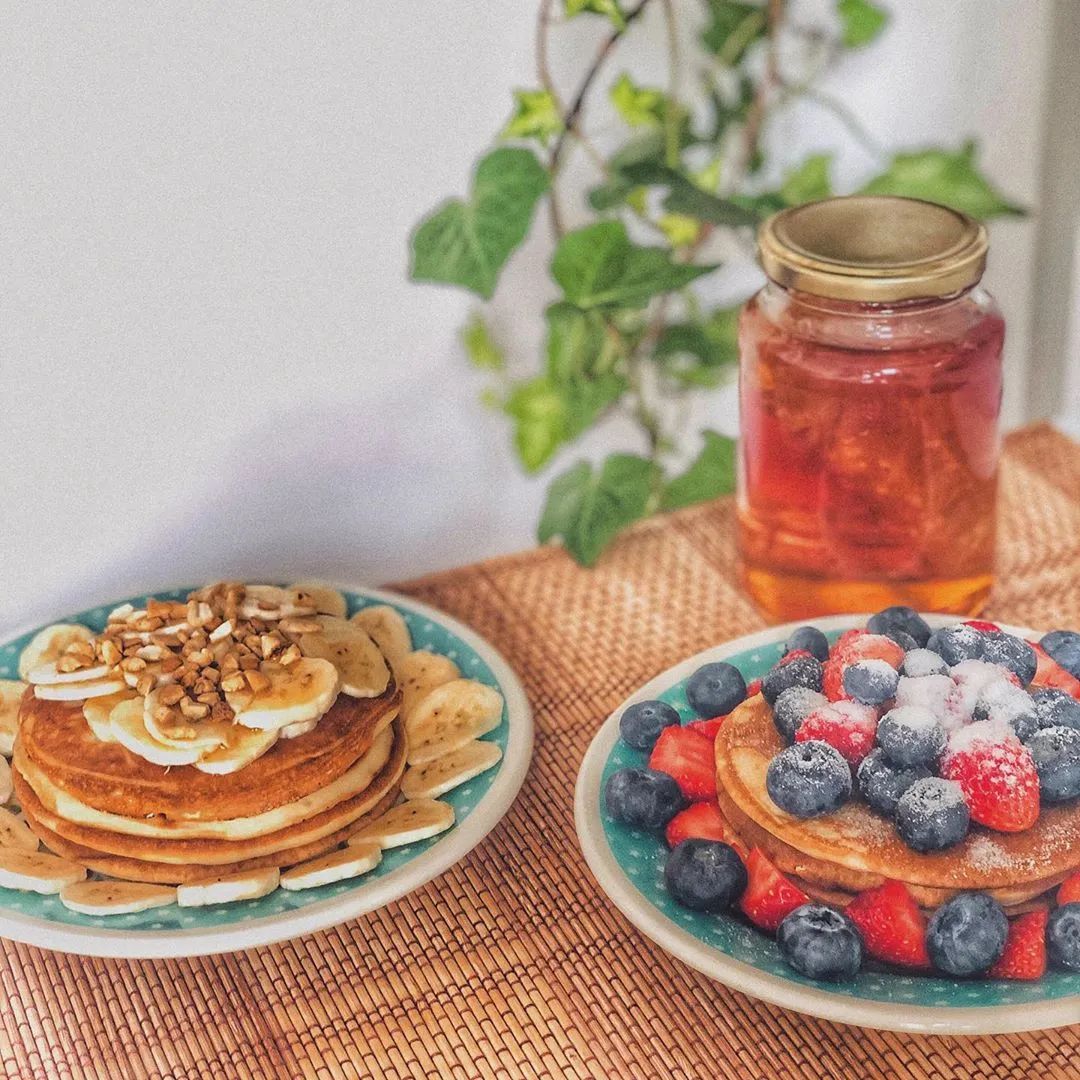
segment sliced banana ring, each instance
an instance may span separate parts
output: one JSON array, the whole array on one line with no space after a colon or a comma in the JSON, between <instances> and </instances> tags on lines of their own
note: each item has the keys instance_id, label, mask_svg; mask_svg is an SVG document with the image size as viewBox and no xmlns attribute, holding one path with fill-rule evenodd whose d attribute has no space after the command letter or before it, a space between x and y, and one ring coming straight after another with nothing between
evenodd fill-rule
<instances>
[{"instance_id":1,"label":"sliced banana ring","mask_svg":"<svg viewBox=\"0 0 1080 1080\"><path fill-rule=\"evenodd\" d=\"M272 892L278 887L280 875L277 867L256 870L236 872L217 876L204 881L181 885L177 889L176 901L182 907L198 907L260 898Z\"/></svg>"},{"instance_id":2,"label":"sliced banana ring","mask_svg":"<svg viewBox=\"0 0 1080 1080\"><path fill-rule=\"evenodd\" d=\"M86 868L71 861L46 853L12 847L0 849L0 886L25 891L30 891L48 895L60 892L63 887L82 880L86 877Z\"/></svg>"},{"instance_id":3,"label":"sliced banana ring","mask_svg":"<svg viewBox=\"0 0 1080 1080\"><path fill-rule=\"evenodd\" d=\"M314 730L319 720L310 720L300 723L292 724L285 727L280 730L280 737L285 740L296 738L309 733Z\"/></svg>"},{"instance_id":4,"label":"sliced banana ring","mask_svg":"<svg viewBox=\"0 0 1080 1080\"><path fill-rule=\"evenodd\" d=\"M77 701L114 694L124 689L126 684L123 679L110 677L100 680L81 682L74 682L52 685L37 685L34 690L36 698L43 700L66 701Z\"/></svg>"},{"instance_id":5,"label":"sliced banana ring","mask_svg":"<svg viewBox=\"0 0 1080 1080\"><path fill-rule=\"evenodd\" d=\"M12 776L10 766L5 758L0 757L0 804L6 803L11 799L12 793Z\"/></svg>"},{"instance_id":6,"label":"sliced banana ring","mask_svg":"<svg viewBox=\"0 0 1080 1080\"><path fill-rule=\"evenodd\" d=\"M280 883L283 890L296 891L320 886L356 877L368 872L378 865L382 857L382 847L373 840L343 848L291 868L281 874Z\"/></svg>"},{"instance_id":7,"label":"sliced banana ring","mask_svg":"<svg viewBox=\"0 0 1080 1080\"><path fill-rule=\"evenodd\" d=\"M269 686L253 695L239 691L226 693L226 701L235 710L237 722L246 727L264 730L277 730L321 717L333 704L338 694L340 682L337 668L327 660L307 656L286 667L274 664L262 664L261 671L269 680Z\"/></svg>"},{"instance_id":8,"label":"sliced banana ring","mask_svg":"<svg viewBox=\"0 0 1080 1080\"><path fill-rule=\"evenodd\" d=\"M162 743L148 732L145 725L143 701L136 697L119 703L110 714L110 723L114 739L131 752L154 764L166 767L193 765L202 755L202 751L169 746Z\"/></svg>"},{"instance_id":9,"label":"sliced banana ring","mask_svg":"<svg viewBox=\"0 0 1080 1080\"><path fill-rule=\"evenodd\" d=\"M362 628L374 641L389 662L396 676L404 659L412 650L412 639L407 625L402 615L390 605L374 605L362 609L353 615L351 621Z\"/></svg>"},{"instance_id":10,"label":"sliced banana ring","mask_svg":"<svg viewBox=\"0 0 1080 1080\"><path fill-rule=\"evenodd\" d=\"M225 745L205 755L194 763L194 767L204 773L216 775L226 775L240 770L268 751L276 742L279 736L279 732L272 730L265 731L256 729L250 729L237 724L233 726Z\"/></svg>"},{"instance_id":11,"label":"sliced banana ring","mask_svg":"<svg viewBox=\"0 0 1080 1080\"><path fill-rule=\"evenodd\" d=\"M324 583L315 581L306 581L293 584L289 589L299 595L301 604L312 606L317 614L322 614L344 618L347 612L347 603L342 593L338 590Z\"/></svg>"},{"instance_id":12,"label":"sliced banana ring","mask_svg":"<svg viewBox=\"0 0 1080 1080\"><path fill-rule=\"evenodd\" d=\"M409 745L408 762L415 765L429 762L495 729L502 720L503 699L495 689L474 680L458 679L435 688L417 705L406 722Z\"/></svg>"},{"instance_id":13,"label":"sliced banana ring","mask_svg":"<svg viewBox=\"0 0 1080 1080\"><path fill-rule=\"evenodd\" d=\"M340 674L342 692L354 697L374 697L383 693L390 681L390 671L384 656L370 636L359 625L331 616L316 616L317 621L324 627L322 633L303 634L299 641L301 652L307 657L318 658L331 662Z\"/></svg>"},{"instance_id":14,"label":"sliced banana ring","mask_svg":"<svg viewBox=\"0 0 1080 1080\"><path fill-rule=\"evenodd\" d=\"M197 722L187 719L178 707L162 707L160 696L162 688L155 688L143 700L144 722L147 732L165 746L208 753L225 745L233 726L232 722L214 721L205 719Z\"/></svg>"},{"instance_id":15,"label":"sliced banana ring","mask_svg":"<svg viewBox=\"0 0 1080 1080\"><path fill-rule=\"evenodd\" d=\"M316 614L314 604L310 602L295 588L285 589L276 586L264 585L247 585L245 589L244 596L238 607L238 613L242 618L266 621L276 621L287 617L312 615Z\"/></svg>"},{"instance_id":16,"label":"sliced banana ring","mask_svg":"<svg viewBox=\"0 0 1080 1080\"><path fill-rule=\"evenodd\" d=\"M39 844L38 839L26 823L25 819L6 809L0 809L0 848L14 848L33 852L37 851Z\"/></svg>"},{"instance_id":17,"label":"sliced banana ring","mask_svg":"<svg viewBox=\"0 0 1080 1080\"><path fill-rule=\"evenodd\" d=\"M452 660L439 654L423 650L410 652L401 662L400 670L397 674L402 693L401 715L406 724L419 703L435 688L456 679L460 676L460 670Z\"/></svg>"},{"instance_id":18,"label":"sliced banana ring","mask_svg":"<svg viewBox=\"0 0 1080 1080\"><path fill-rule=\"evenodd\" d=\"M42 685L51 686L55 685L99 680L109 676L109 666L104 664L69 672L63 672L58 669L55 662L48 662L32 669L28 672L26 681L34 685Z\"/></svg>"},{"instance_id":19,"label":"sliced banana ring","mask_svg":"<svg viewBox=\"0 0 1080 1080\"><path fill-rule=\"evenodd\" d=\"M14 740L18 730L21 700L27 686L25 682L17 680L0 679L0 755L10 757L13 751Z\"/></svg>"},{"instance_id":20,"label":"sliced banana ring","mask_svg":"<svg viewBox=\"0 0 1080 1080\"><path fill-rule=\"evenodd\" d=\"M26 680L31 670L58 659L68 646L77 642L88 642L93 640L95 635L90 629L80 624L54 624L43 629L36 634L22 651L18 665L18 672L20 679Z\"/></svg>"},{"instance_id":21,"label":"sliced banana ring","mask_svg":"<svg viewBox=\"0 0 1080 1080\"><path fill-rule=\"evenodd\" d=\"M502 756L502 751L496 743L483 741L474 741L426 764L411 767L404 774L401 785L401 792L407 799L436 798L488 770L498 763Z\"/></svg>"},{"instance_id":22,"label":"sliced banana ring","mask_svg":"<svg viewBox=\"0 0 1080 1080\"><path fill-rule=\"evenodd\" d=\"M135 699L137 696L133 690L125 689L114 694L90 699L83 703L83 715L95 737L102 742L115 742L116 738L112 730L111 717L112 710L122 702Z\"/></svg>"},{"instance_id":23,"label":"sliced banana ring","mask_svg":"<svg viewBox=\"0 0 1080 1080\"><path fill-rule=\"evenodd\" d=\"M60 889L60 900L67 908L81 914L95 916L113 916L133 913L170 905L176 902L176 888L155 884L114 880L77 881Z\"/></svg>"},{"instance_id":24,"label":"sliced banana ring","mask_svg":"<svg viewBox=\"0 0 1080 1080\"><path fill-rule=\"evenodd\" d=\"M353 846L370 841L376 842L384 849L402 846L432 837L448 829L454 824L455 816L453 808L448 803L427 799L421 799L404 802L392 808L380 817L359 830L349 838L348 845Z\"/></svg>"}]
</instances>

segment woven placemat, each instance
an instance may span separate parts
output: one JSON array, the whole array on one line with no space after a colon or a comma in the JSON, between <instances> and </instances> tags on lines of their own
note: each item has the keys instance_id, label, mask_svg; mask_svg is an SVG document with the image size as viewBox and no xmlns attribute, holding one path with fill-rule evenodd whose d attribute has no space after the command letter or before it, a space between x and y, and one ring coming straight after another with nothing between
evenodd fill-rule
<instances>
[{"instance_id":1,"label":"woven placemat","mask_svg":"<svg viewBox=\"0 0 1080 1080\"><path fill-rule=\"evenodd\" d=\"M635 930L598 891L578 849L572 821L572 791L581 759L602 718L643 681L693 652L763 625L736 582L730 499L644 524L587 573L555 549L535 551L411 582L400 588L467 621L493 642L521 674L536 714L535 760L521 796L506 818L470 857L413 895L370 916L303 939L229 956L163 962L81 959L4 942L0 962L0 1064L8 1077L292 1077L610 1078L912 1077L939 1080L1076 1080L1080 1073L1080 1028L1000 1037L926 1038L875 1032L823 1022L766 1005L714 983L666 955ZM989 615L1032 626L1080 624L1080 447L1042 425L1010 436L1004 458L1000 577Z\"/></svg>"}]
</instances>

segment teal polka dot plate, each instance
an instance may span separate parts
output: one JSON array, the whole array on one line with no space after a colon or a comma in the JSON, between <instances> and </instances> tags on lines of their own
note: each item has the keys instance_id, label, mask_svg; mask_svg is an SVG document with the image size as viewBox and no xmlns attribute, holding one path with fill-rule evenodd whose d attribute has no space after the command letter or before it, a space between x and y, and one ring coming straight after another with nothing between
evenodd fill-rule
<instances>
[{"instance_id":1,"label":"teal polka dot plate","mask_svg":"<svg viewBox=\"0 0 1080 1080\"><path fill-rule=\"evenodd\" d=\"M775 1004L831 1020L893 1030L948 1034L1004 1033L1080 1023L1080 975L1056 971L1033 983L992 980L964 980L867 969L846 983L827 983L804 978L785 965L774 940L735 916L702 914L682 908L664 891L663 868L667 849L662 837L617 823L604 809L602 796L605 780L620 768L643 765L647 756L620 741L617 722L627 704L656 697L673 705L685 720L695 719L685 697L685 681L703 663L725 660L736 665L748 681L765 673L783 652L783 642L797 624L787 624L707 650L658 676L621 705L597 733L583 762L576 789L575 814L578 835L587 861L600 886L628 919L657 944L692 967L736 989ZM833 639L847 628L865 625L866 617L851 615L813 620ZM927 615L932 625L950 624L955 618ZM1032 632L1009 628L1029 638Z\"/></svg>"},{"instance_id":2,"label":"teal polka dot plate","mask_svg":"<svg viewBox=\"0 0 1080 1080\"><path fill-rule=\"evenodd\" d=\"M500 654L479 635L447 615L411 599L384 591L342 589L351 613L371 604L390 604L400 612L410 629L414 647L444 654L456 662L463 675L497 688L505 699L502 723L484 738L500 745L504 755L495 767L441 797L455 808L455 826L437 837L386 851L378 867L358 878L297 892L278 890L261 899L196 908L167 907L123 916L91 917L69 911L57 898L0 887L0 936L56 950L111 957L178 957L238 950L295 937L349 920L402 897L452 866L478 844L508 810L526 775L532 752L532 717L522 685ZM16 678L19 654L38 628L0 645L0 678ZM53 621L82 623L96 630L103 627L109 611L126 600L119 600ZM190 588L153 594L162 599L182 599ZM147 599L146 595L126 599L139 608Z\"/></svg>"}]
</instances>

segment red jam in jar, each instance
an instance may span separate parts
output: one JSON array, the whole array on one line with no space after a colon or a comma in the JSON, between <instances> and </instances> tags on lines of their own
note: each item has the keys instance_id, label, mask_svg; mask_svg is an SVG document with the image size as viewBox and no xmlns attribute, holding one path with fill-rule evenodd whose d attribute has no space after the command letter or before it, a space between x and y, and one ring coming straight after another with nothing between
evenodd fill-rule
<instances>
[{"instance_id":1,"label":"red jam in jar","mask_svg":"<svg viewBox=\"0 0 1080 1080\"><path fill-rule=\"evenodd\" d=\"M982 608L992 584L1004 323L995 303L977 284L985 264L986 241L984 228L960 213L920 201L887 197L852 197L827 200L780 213L763 226L759 247L769 282L746 306L740 326L740 449L738 523L745 582L758 605L773 620L799 619L830 612L875 611L891 604L972 615Z\"/></svg>"}]
</instances>

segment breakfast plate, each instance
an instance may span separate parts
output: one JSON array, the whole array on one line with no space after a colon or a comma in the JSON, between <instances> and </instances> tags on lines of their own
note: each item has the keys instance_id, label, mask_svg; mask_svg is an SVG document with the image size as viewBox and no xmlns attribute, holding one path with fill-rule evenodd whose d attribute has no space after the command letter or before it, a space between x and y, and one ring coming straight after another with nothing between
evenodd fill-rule
<instances>
[{"instance_id":1,"label":"breakfast plate","mask_svg":"<svg viewBox=\"0 0 1080 1080\"><path fill-rule=\"evenodd\" d=\"M260 946L328 928L400 899L457 863L484 838L509 809L526 775L532 752L532 716L523 688L508 664L485 639L453 618L411 598L376 589L341 588L349 617L366 608L395 610L405 622L413 649L439 654L460 672L460 681L483 684L478 690L503 707L464 752L480 759L472 776L449 790L438 789L423 807L444 812L453 825L439 834L406 842L404 833L378 853L379 840L330 853L329 866L305 864L307 875L292 872L291 889L282 874L282 887L257 898L198 906L167 905L125 914L84 915L61 902L60 897L0 886L0 936L49 949L106 957L149 958L203 955ZM138 596L89 609L63 619L102 632L112 611L125 604L144 609L148 596ZM19 658L38 630L34 629L0 645L0 679L18 679ZM179 589L152 594L158 601L183 603L191 590ZM398 809L422 805L406 801ZM435 831L415 828L412 835Z\"/></svg>"},{"instance_id":2,"label":"breakfast plate","mask_svg":"<svg viewBox=\"0 0 1080 1080\"><path fill-rule=\"evenodd\" d=\"M683 723L698 719L685 694L688 680L703 664L724 661L737 667L747 682L765 675L784 653L784 643L798 624L793 623L752 634L702 652L655 677L615 710L598 731L583 761L576 786L575 823L584 855L600 887L639 930L679 960L731 987L774 1004L834 1021L900 1031L946 1034L1006 1033L1080 1023L1080 973L1052 970L1035 982L1018 982L912 974L871 964L844 981L826 982L804 977L787 965L775 940L735 913L708 914L678 905L666 887L664 869L668 851L662 833L632 827L613 818L604 802L606 780L621 769L645 767L649 754L620 740L619 720L632 703L658 699L674 707ZM814 624L833 642L844 631L865 624L867 616L849 615L815 619ZM928 615L925 620L935 629L955 622L956 618ZM1009 633L1032 639L1031 631L1002 626Z\"/></svg>"}]
</instances>

